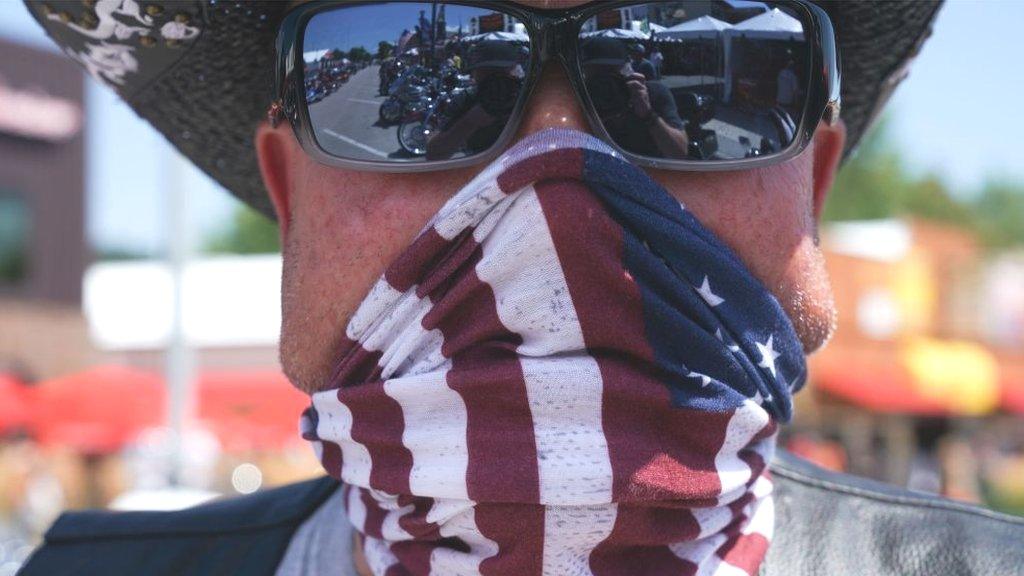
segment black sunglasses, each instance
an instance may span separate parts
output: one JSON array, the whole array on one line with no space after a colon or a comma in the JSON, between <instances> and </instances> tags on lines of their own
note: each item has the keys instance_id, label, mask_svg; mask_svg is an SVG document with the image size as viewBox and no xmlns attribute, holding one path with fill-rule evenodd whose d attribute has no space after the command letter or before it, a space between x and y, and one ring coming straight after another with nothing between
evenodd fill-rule
<instances>
[{"instance_id":1,"label":"black sunglasses","mask_svg":"<svg viewBox=\"0 0 1024 576\"><path fill-rule=\"evenodd\" d=\"M363 170L409 173L457 168L489 160L506 147L515 134L543 65L552 58L562 63L593 132L633 162L643 166L700 171L748 168L783 162L804 149L820 120L834 124L839 116L840 74L832 24L823 9L802 0L755 1L711 0L597 2L571 9L533 9L509 2L455 0L443 2L400 0L365 2L330 0L299 5L285 16L278 35L275 99L267 116L273 125L286 116L305 151L324 164Z\"/></svg>"}]
</instances>

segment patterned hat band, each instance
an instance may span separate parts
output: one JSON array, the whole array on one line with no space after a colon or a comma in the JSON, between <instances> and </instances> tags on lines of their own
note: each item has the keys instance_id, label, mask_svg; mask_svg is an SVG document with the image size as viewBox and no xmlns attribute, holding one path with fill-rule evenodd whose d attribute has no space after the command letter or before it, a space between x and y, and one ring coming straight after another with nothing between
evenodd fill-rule
<instances>
[{"instance_id":1,"label":"patterned hat band","mask_svg":"<svg viewBox=\"0 0 1024 576\"><path fill-rule=\"evenodd\" d=\"M378 281L350 321L330 388L314 395L301 425L329 473L346 483L348 520L363 534L366 557L375 574L717 574L756 573L771 537L773 514L766 465L774 449L777 424L790 418L792 391L803 385L806 370L800 342L779 304L730 251L668 193L593 137L572 130L548 130L522 140L454 196Z\"/></svg>"}]
</instances>

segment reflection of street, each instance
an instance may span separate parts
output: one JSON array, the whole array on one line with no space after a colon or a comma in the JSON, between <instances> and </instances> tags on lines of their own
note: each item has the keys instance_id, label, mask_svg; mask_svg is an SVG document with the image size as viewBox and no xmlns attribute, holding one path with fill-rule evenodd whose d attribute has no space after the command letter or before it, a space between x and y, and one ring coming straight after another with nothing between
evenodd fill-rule
<instances>
[{"instance_id":1,"label":"reflection of street","mask_svg":"<svg viewBox=\"0 0 1024 576\"><path fill-rule=\"evenodd\" d=\"M398 125L387 125L379 121L379 107L386 98L378 95L379 79L379 65L371 65L357 72L333 93L310 106L311 119L321 146L332 155L375 161L410 157L399 145L397 135ZM723 159L743 158L749 150L761 146L761 136L767 135L777 142L781 141L779 129L767 114L742 109L718 103L714 118L703 125L717 133L718 151L715 157ZM695 87L713 82L712 77L666 77L662 82L677 90L690 85Z\"/></svg>"},{"instance_id":2,"label":"reflection of street","mask_svg":"<svg viewBox=\"0 0 1024 576\"><path fill-rule=\"evenodd\" d=\"M407 156L400 150L397 139L397 126L384 126L379 121L379 106L386 98L378 95L379 65L371 65L357 72L335 92L309 107L312 124L317 127L317 134L321 147L334 155L375 161Z\"/></svg>"},{"instance_id":3,"label":"reflection of street","mask_svg":"<svg viewBox=\"0 0 1024 576\"><path fill-rule=\"evenodd\" d=\"M781 148L787 143L787 138L765 108L743 107L724 103L721 98L724 84L720 77L710 76L664 76L660 81L672 90L677 97L687 92L694 91L698 93L711 95L715 101L715 113L713 118L702 124L703 128L715 131L718 145L716 159L731 159L744 158L752 148L760 148L762 137L766 136L771 139Z\"/></svg>"},{"instance_id":4,"label":"reflection of street","mask_svg":"<svg viewBox=\"0 0 1024 576\"><path fill-rule=\"evenodd\" d=\"M745 111L732 107L721 105L716 110L715 118L706 123L704 127L716 131L719 148L719 157L723 159L743 158L752 147L757 148L761 146L762 136L767 136L784 146L787 144L779 129L773 122L766 112Z\"/></svg>"}]
</instances>

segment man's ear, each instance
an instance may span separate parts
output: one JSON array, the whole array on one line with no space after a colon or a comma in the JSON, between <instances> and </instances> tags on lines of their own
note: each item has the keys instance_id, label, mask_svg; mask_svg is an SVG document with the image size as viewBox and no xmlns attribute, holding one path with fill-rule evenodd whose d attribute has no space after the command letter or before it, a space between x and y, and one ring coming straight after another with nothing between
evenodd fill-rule
<instances>
[{"instance_id":1,"label":"man's ear","mask_svg":"<svg viewBox=\"0 0 1024 576\"><path fill-rule=\"evenodd\" d=\"M295 142L294 137L286 123L276 128L271 127L265 120L258 127L254 139L254 143L262 178L276 212L282 247L285 241L290 223L293 178L291 172L294 167Z\"/></svg>"},{"instance_id":2,"label":"man's ear","mask_svg":"<svg viewBox=\"0 0 1024 576\"><path fill-rule=\"evenodd\" d=\"M813 184L814 202L813 209L815 218L820 219L825 202L833 184L839 166L846 140L846 131L845 124L841 120L830 126L824 122L819 123L813 138Z\"/></svg>"}]
</instances>

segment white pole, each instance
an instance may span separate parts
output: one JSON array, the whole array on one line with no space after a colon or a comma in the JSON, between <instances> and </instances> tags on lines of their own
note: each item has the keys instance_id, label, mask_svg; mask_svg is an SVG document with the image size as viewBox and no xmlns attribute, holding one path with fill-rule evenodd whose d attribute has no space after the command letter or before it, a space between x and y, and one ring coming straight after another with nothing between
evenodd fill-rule
<instances>
[{"instance_id":1,"label":"white pole","mask_svg":"<svg viewBox=\"0 0 1024 576\"><path fill-rule=\"evenodd\" d=\"M168 472L168 481L171 486L179 485L182 479L184 457L183 450L183 435L192 416L194 370L192 353L186 341L184 322L184 274L191 250L188 216L188 201L185 181L186 161L177 151L170 148L166 163L165 194L167 205L166 220L167 240L167 256L172 282L172 320L166 353L165 369L168 405L168 425L170 438Z\"/></svg>"}]
</instances>

